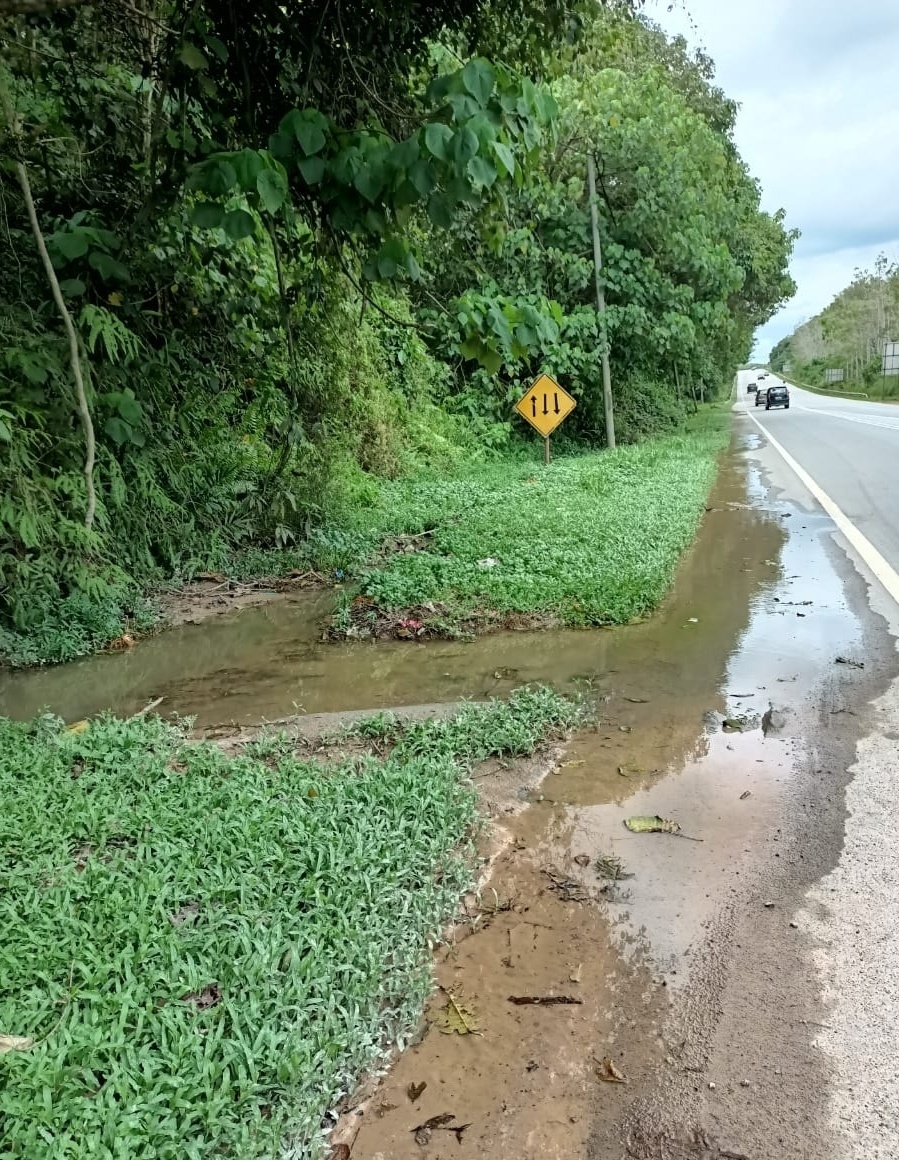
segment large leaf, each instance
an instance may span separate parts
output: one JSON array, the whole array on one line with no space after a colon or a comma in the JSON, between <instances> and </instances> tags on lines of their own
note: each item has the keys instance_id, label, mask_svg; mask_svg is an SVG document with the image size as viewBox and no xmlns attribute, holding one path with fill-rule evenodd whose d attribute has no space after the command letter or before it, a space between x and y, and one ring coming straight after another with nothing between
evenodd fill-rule
<instances>
[{"instance_id":1,"label":"large leaf","mask_svg":"<svg viewBox=\"0 0 899 1160\"><path fill-rule=\"evenodd\" d=\"M208 60L202 51L194 45L188 42L184 42L181 47L178 59L190 69L196 71L204 70L208 68Z\"/></svg>"},{"instance_id":2,"label":"large leaf","mask_svg":"<svg viewBox=\"0 0 899 1160\"><path fill-rule=\"evenodd\" d=\"M479 103L482 107L486 105L493 90L495 79L494 70L488 62L482 59L475 59L468 62L462 70L462 80L465 87L468 91Z\"/></svg>"},{"instance_id":3,"label":"large leaf","mask_svg":"<svg viewBox=\"0 0 899 1160\"><path fill-rule=\"evenodd\" d=\"M514 176L515 170L515 160L514 155L509 146L499 141L492 141L492 147L509 176Z\"/></svg>"},{"instance_id":4,"label":"large leaf","mask_svg":"<svg viewBox=\"0 0 899 1160\"><path fill-rule=\"evenodd\" d=\"M244 209L237 209L227 213L222 223L225 233L232 239L236 241L249 237L255 232L256 222L252 215Z\"/></svg>"},{"instance_id":5,"label":"large leaf","mask_svg":"<svg viewBox=\"0 0 899 1160\"><path fill-rule=\"evenodd\" d=\"M477 136L470 127L465 126L456 133L453 138L453 156L458 164L464 165L474 157L478 150L479 142Z\"/></svg>"},{"instance_id":6,"label":"large leaf","mask_svg":"<svg viewBox=\"0 0 899 1160\"><path fill-rule=\"evenodd\" d=\"M452 143L454 134L449 126L441 122L432 122L426 126L424 133L425 146L430 154L440 160L446 161L450 160Z\"/></svg>"},{"instance_id":7,"label":"large leaf","mask_svg":"<svg viewBox=\"0 0 899 1160\"><path fill-rule=\"evenodd\" d=\"M416 162L409 171L409 181L418 193L423 197L427 196L435 189L437 182L437 176L433 165L429 162L422 159Z\"/></svg>"},{"instance_id":8,"label":"large leaf","mask_svg":"<svg viewBox=\"0 0 899 1160\"><path fill-rule=\"evenodd\" d=\"M264 208L269 214L274 215L279 211L287 196L288 188L285 176L277 169L264 169L257 177L256 182L258 194Z\"/></svg>"},{"instance_id":9,"label":"large leaf","mask_svg":"<svg viewBox=\"0 0 899 1160\"><path fill-rule=\"evenodd\" d=\"M320 183L323 177L326 168L324 159L320 157L307 157L299 160L297 164L302 175L307 184L312 185Z\"/></svg>"},{"instance_id":10,"label":"large leaf","mask_svg":"<svg viewBox=\"0 0 899 1160\"><path fill-rule=\"evenodd\" d=\"M467 171L473 180L477 183L488 188L497 180L497 170L493 163L486 159L480 156L475 156L468 162Z\"/></svg>"},{"instance_id":11,"label":"large leaf","mask_svg":"<svg viewBox=\"0 0 899 1160\"><path fill-rule=\"evenodd\" d=\"M204 229L218 228L222 223L225 211L222 206L216 203L200 203L193 208L192 223L199 228Z\"/></svg>"},{"instance_id":12,"label":"large leaf","mask_svg":"<svg viewBox=\"0 0 899 1160\"><path fill-rule=\"evenodd\" d=\"M107 281L113 280L123 282L129 281L130 277L128 269L116 259L111 256L100 251L93 251L90 255L88 261L90 266L97 270L101 277Z\"/></svg>"},{"instance_id":13,"label":"large leaf","mask_svg":"<svg viewBox=\"0 0 899 1160\"><path fill-rule=\"evenodd\" d=\"M89 247L89 236L86 230L79 228L70 231L57 233L52 237L52 241L58 251L68 260L73 260L86 254Z\"/></svg>"}]
</instances>

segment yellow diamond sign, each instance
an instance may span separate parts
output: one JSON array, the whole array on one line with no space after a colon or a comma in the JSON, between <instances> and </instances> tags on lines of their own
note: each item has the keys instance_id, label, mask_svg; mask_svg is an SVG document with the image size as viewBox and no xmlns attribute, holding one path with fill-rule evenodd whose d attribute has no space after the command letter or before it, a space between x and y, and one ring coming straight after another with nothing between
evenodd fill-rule
<instances>
[{"instance_id":1,"label":"yellow diamond sign","mask_svg":"<svg viewBox=\"0 0 899 1160\"><path fill-rule=\"evenodd\" d=\"M576 400L549 375L541 374L515 406L516 411L544 437L548 437L576 406Z\"/></svg>"}]
</instances>

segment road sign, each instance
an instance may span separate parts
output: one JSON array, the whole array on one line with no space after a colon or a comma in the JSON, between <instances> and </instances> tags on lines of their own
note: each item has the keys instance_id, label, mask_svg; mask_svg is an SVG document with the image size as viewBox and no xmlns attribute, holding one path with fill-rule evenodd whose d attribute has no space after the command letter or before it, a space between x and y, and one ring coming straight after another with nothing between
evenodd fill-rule
<instances>
[{"instance_id":1,"label":"road sign","mask_svg":"<svg viewBox=\"0 0 899 1160\"><path fill-rule=\"evenodd\" d=\"M551 434L576 406L576 400L549 375L541 374L515 406L515 410L545 438Z\"/></svg>"},{"instance_id":2,"label":"road sign","mask_svg":"<svg viewBox=\"0 0 899 1160\"><path fill-rule=\"evenodd\" d=\"M899 375L899 343L891 342L884 342L882 356L882 376L885 377Z\"/></svg>"}]
</instances>

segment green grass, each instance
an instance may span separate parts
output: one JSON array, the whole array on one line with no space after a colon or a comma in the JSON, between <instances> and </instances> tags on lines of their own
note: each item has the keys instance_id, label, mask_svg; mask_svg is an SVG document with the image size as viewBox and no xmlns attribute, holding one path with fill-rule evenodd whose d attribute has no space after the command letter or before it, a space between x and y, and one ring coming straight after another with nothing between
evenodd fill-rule
<instances>
[{"instance_id":1,"label":"green grass","mask_svg":"<svg viewBox=\"0 0 899 1160\"><path fill-rule=\"evenodd\" d=\"M301 1158L317 1155L323 1118L366 1068L413 1028L430 985L430 947L470 880L477 803L466 772L470 763L493 753L523 753L577 721L580 709L543 688L517 692L509 702L467 707L455 720L422 722L402 728L396 748L385 758L361 757L326 768L298 758L278 737L262 739L237 757L185 741L183 732L157 719L97 719L82 733L69 732L53 717L22 724L0 720L0 930L0 1034L30 1037L33 1048L0 1054L0 1135L2 1155L23 1160L180 1160L184 1158L276 1156L285 1145ZM382 736L389 723L381 719L359 733Z\"/></svg>"},{"instance_id":2,"label":"green grass","mask_svg":"<svg viewBox=\"0 0 899 1160\"><path fill-rule=\"evenodd\" d=\"M726 411L708 409L696 417L691 431L614 451L568 457L546 466L519 460L481 466L455 478L403 479L382 487L380 505L359 515L358 525L373 539L434 530L421 551L386 555L364 573L360 589L380 611L396 611L434 604L444 622L463 621L491 612L545 616L573 625L625 623L653 611L667 591L680 555L691 542L716 471L716 457L726 442Z\"/></svg>"}]
</instances>

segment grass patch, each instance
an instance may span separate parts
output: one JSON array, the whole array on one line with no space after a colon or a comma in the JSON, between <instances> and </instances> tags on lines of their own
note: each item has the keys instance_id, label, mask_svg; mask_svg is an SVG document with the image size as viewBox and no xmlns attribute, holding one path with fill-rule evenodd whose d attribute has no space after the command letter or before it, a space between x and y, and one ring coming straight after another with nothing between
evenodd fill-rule
<instances>
[{"instance_id":1,"label":"grass patch","mask_svg":"<svg viewBox=\"0 0 899 1160\"><path fill-rule=\"evenodd\" d=\"M654 611L668 589L681 552L691 543L716 471L716 459L727 440L727 410L701 411L684 433L609 452L560 458L548 467L516 461L484 465L455 478L405 479L384 486L379 507L360 514L359 525L384 538L420 535L403 550L387 552L363 574L360 595L337 615L336 628L350 636L380 632L385 625L396 635L419 635L435 628L442 632L516 616L541 618L572 625L622 624Z\"/></svg>"},{"instance_id":2,"label":"grass patch","mask_svg":"<svg viewBox=\"0 0 899 1160\"><path fill-rule=\"evenodd\" d=\"M515 693L510 702L467 706L456 719L407 725L387 757L364 757L326 767L298 757L276 738L262 739L237 756L186 741L182 731L158 719L98 719L76 734L51 717L24 724L0 720L0 855L4 882L0 903L0 1033L34 1040L32 1048L0 1054L0 1117L6 1156L147 1160L273 1156L287 1144L302 1158L318 1155L322 1120L368 1066L414 1027L430 985L430 946L470 881L470 841L477 819L475 795L465 771L472 762L495 753L524 753L575 722L580 709L546 689ZM380 737L392 724L378 718L367 733Z\"/></svg>"}]
</instances>

